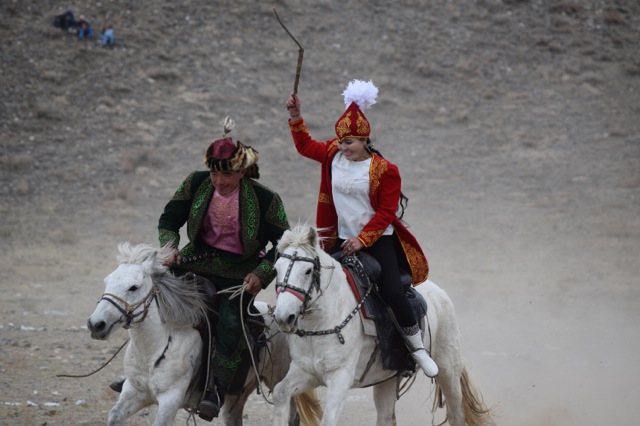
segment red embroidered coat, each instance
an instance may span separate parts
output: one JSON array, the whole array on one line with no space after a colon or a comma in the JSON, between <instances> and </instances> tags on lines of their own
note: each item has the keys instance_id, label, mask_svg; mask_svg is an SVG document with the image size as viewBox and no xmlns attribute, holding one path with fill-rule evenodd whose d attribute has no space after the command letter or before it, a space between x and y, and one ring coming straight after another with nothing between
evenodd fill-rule
<instances>
[{"instance_id":1,"label":"red embroidered coat","mask_svg":"<svg viewBox=\"0 0 640 426\"><path fill-rule=\"evenodd\" d=\"M411 270L413 286L419 284L427 279L429 269L427 260L416 239L397 217L396 212L400 197L401 187L401 179L397 166L373 153L369 175L370 179L370 201L375 213L371 220L367 223L358 236L359 240L368 248L382 236L385 229L391 224L394 229L394 234L399 241L404 252L404 256ZM324 239L322 243L323 249L328 250L336 244L338 219L332 195L331 174L331 167L333 159L339 150L336 138L322 143L311 138L303 119L288 122L295 146L300 154L322 164L320 191L317 207L316 225L320 234Z\"/></svg>"}]
</instances>

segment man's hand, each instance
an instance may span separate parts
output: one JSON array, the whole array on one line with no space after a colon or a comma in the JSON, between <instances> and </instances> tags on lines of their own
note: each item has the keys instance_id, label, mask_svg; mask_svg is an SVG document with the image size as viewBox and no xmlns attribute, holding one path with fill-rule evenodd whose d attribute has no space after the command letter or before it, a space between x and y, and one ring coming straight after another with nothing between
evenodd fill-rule
<instances>
[{"instance_id":1,"label":"man's hand","mask_svg":"<svg viewBox=\"0 0 640 426\"><path fill-rule=\"evenodd\" d=\"M258 294L262 289L262 284L260 279L253 273L249 273L244 279L245 289L246 292L254 296Z\"/></svg>"},{"instance_id":2,"label":"man's hand","mask_svg":"<svg viewBox=\"0 0 640 426\"><path fill-rule=\"evenodd\" d=\"M164 263L164 266L170 267L175 264L178 265L181 263L181 256L179 255L179 251L177 248L173 247L171 252Z\"/></svg>"}]
</instances>

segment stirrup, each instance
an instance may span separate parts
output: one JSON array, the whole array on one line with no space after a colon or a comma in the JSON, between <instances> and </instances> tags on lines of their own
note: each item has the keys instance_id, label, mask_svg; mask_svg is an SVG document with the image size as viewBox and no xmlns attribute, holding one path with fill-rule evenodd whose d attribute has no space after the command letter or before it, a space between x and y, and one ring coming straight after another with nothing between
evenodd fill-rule
<instances>
[{"instance_id":1,"label":"stirrup","mask_svg":"<svg viewBox=\"0 0 640 426\"><path fill-rule=\"evenodd\" d=\"M205 394L204 399L197 405L197 410L199 417L206 421L211 422L214 418L218 417L221 408L223 403L217 391L213 390L207 390Z\"/></svg>"}]
</instances>

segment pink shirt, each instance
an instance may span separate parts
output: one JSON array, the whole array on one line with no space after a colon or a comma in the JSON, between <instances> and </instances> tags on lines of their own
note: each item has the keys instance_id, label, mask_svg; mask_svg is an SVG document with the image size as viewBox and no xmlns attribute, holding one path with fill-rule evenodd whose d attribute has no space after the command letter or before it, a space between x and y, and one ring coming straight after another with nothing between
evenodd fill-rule
<instances>
[{"instance_id":1,"label":"pink shirt","mask_svg":"<svg viewBox=\"0 0 640 426\"><path fill-rule=\"evenodd\" d=\"M203 221L203 225L199 235L202 240L209 246L233 253L239 254L243 254L240 233L239 209L239 189L228 195L224 196L215 191L206 215Z\"/></svg>"}]
</instances>

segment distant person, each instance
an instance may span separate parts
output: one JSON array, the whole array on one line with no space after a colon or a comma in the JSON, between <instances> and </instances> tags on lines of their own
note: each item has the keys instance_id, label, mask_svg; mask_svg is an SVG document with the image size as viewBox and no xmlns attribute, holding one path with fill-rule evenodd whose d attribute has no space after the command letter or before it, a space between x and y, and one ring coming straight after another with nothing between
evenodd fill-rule
<instances>
[{"instance_id":1,"label":"distant person","mask_svg":"<svg viewBox=\"0 0 640 426\"><path fill-rule=\"evenodd\" d=\"M77 23L71 8L67 8L67 10L63 13L54 17L53 26L62 29L63 31L74 32L77 30Z\"/></svg>"},{"instance_id":2,"label":"distant person","mask_svg":"<svg viewBox=\"0 0 640 426\"><path fill-rule=\"evenodd\" d=\"M103 29L102 35L98 41L98 43L104 46L113 47L115 43L114 31L112 25L110 24L106 24Z\"/></svg>"},{"instance_id":3,"label":"distant person","mask_svg":"<svg viewBox=\"0 0 640 426\"><path fill-rule=\"evenodd\" d=\"M77 23L78 29L78 35L80 39L91 38L93 37L93 31L91 26L85 18L84 15L81 15Z\"/></svg>"}]
</instances>

